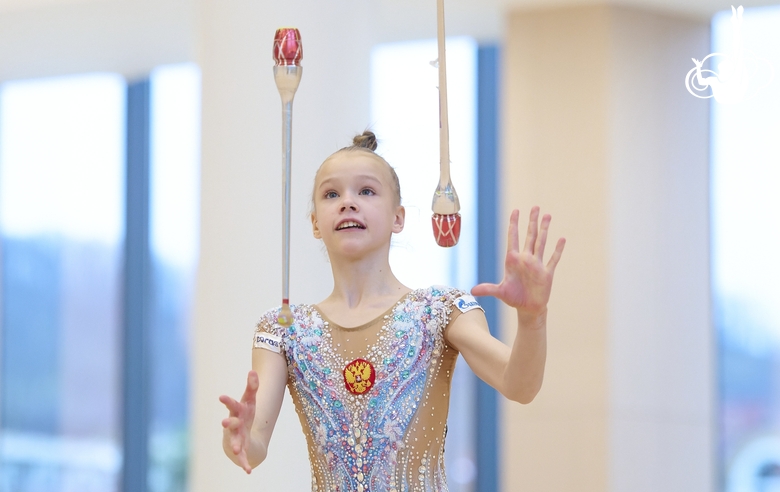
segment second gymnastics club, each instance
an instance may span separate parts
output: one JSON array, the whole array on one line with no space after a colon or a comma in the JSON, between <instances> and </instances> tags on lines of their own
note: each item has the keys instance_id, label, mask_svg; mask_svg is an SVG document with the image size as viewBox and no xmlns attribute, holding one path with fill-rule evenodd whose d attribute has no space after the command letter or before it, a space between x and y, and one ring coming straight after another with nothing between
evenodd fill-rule
<instances>
[{"instance_id":1,"label":"second gymnastics club","mask_svg":"<svg viewBox=\"0 0 780 492\"><path fill-rule=\"evenodd\" d=\"M461 226L460 206L458 196L452 184L450 174L448 113L447 96L446 67L444 20L444 0L437 0L439 95L440 121L440 179L432 201L432 223L434 236L438 245L442 247L451 247L457 244L459 238Z\"/></svg>"},{"instance_id":2,"label":"second gymnastics club","mask_svg":"<svg viewBox=\"0 0 780 492\"><path fill-rule=\"evenodd\" d=\"M292 324L293 318L289 303L290 204L291 184L291 154L292 108L293 100L301 79L302 71L301 62L303 55L300 33L296 28L281 28L276 31L274 40L273 53L275 64L273 70L275 82L282 100L282 160L283 170L282 174L283 196L282 219L283 223L282 246L282 288L283 292L282 306L277 320L280 325L287 327Z\"/></svg>"}]
</instances>

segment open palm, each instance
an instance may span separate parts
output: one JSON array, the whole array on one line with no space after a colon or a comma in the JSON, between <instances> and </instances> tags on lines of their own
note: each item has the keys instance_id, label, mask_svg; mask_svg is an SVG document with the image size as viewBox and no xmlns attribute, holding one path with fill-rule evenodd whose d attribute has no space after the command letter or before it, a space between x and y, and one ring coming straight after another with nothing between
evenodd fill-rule
<instances>
[{"instance_id":1,"label":"open palm","mask_svg":"<svg viewBox=\"0 0 780 492\"><path fill-rule=\"evenodd\" d=\"M229 409L229 416L222 421L222 425L230 434L230 446L232 451L238 458L240 465L249 474L252 469L249 463L247 453L250 443L250 435L254 419L256 407L256 395L258 387L258 374L254 371L250 371L247 378L247 385L241 400L237 401L225 395L220 396L219 400Z\"/></svg>"},{"instance_id":2,"label":"open palm","mask_svg":"<svg viewBox=\"0 0 780 492\"><path fill-rule=\"evenodd\" d=\"M547 264L543 263L544 251L551 219L551 215L544 215L539 225L539 207L533 207L531 210L525 244L520 250L518 229L519 211L514 209L510 218L504 277L500 284L482 283L471 289L474 296L494 296L509 305L530 315L535 315L545 311L550 295L554 271L561 257L565 244L565 238L558 239L555 250Z\"/></svg>"}]
</instances>

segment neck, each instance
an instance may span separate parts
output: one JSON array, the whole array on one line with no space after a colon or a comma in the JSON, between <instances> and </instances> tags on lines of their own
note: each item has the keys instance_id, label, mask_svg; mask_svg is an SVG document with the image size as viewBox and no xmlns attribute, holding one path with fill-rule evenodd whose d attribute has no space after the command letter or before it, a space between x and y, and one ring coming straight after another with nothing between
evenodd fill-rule
<instances>
[{"instance_id":1,"label":"neck","mask_svg":"<svg viewBox=\"0 0 780 492\"><path fill-rule=\"evenodd\" d=\"M369 305L375 302L380 302L387 297L399 297L410 290L406 287L395 277L390 268L388 258L388 251L380 251L375 254L360 259L344 258L331 258L331 264L334 281L334 288L327 301L339 303L348 308Z\"/></svg>"}]
</instances>

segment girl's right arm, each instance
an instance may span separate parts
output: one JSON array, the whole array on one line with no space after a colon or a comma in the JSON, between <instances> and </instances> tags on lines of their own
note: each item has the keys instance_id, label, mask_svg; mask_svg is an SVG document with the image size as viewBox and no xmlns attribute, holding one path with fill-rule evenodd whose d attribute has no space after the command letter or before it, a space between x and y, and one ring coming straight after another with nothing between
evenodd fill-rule
<instances>
[{"instance_id":1,"label":"girl's right arm","mask_svg":"<svg viewBox=\"0 0 780 492\"><path fill-rule=\"evenodd\" d=\"M287 380L287 367L284 355L275 353L261 348L254 348L252 358L253 370L248 373L246 390L239 402L225 395L220 396L219 400L229 409L229 416L222 421L223 431L223 449L229 458L248 473L265 460L269 443L277 420L284 396L284 391Z\"/></svg>"}]
</instances>

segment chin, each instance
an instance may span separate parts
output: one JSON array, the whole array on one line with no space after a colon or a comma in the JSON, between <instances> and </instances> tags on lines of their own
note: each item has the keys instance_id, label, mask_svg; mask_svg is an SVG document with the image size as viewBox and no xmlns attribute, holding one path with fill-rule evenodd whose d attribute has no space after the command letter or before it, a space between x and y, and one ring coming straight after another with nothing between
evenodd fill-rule
<instances>
[{"instance_id":1,"label":"chin","mask_svg":"<svg viewBox=\"0 0 780 492\"><path fill-rule=\"evenodd\" d=\"M350 242L343 242L328 249L328 253L330 257L337 257L349 260L360 260L377 252L378 248L375 246L369 246L364 243Z\"/></svg>"}]
</instances>

